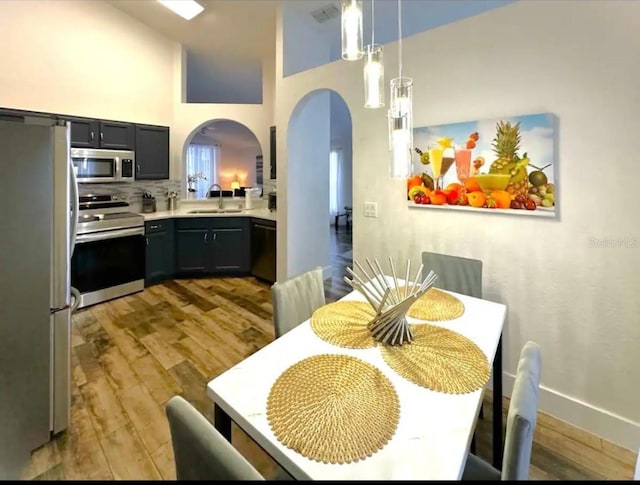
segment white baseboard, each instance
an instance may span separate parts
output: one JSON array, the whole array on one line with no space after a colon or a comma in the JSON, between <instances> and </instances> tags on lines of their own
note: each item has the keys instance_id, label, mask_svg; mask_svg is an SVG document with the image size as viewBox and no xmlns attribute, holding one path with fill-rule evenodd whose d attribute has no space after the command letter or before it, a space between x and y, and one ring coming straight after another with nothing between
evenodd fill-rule
<instances>
[{"instance_id":1,"label":"white baseboard","mask_svg":"<svg viewBox=\"0 0 640 485\"><path fill-rule=\"evenodd\" d=\"M628 419L614 414L540 385L539 403L538 410L614 443L629 450L636 451L640 445L640 423L634 422ZM503 396L511 396L515 377L503 372Z\"/></svg>"}]
</instances>

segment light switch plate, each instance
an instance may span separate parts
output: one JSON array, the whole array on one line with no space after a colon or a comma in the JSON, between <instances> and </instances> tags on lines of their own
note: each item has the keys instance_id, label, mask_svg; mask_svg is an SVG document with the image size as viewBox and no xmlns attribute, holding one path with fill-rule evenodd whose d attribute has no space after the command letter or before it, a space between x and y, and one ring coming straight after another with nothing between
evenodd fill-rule
<instances>
[{"instance_id":1,"label":"light switch plate","mask_svg":"<svg viewBox=\"0 0 640 485\"><path fill-rule=\"evenodd\" d=\"M375 202L364 202L364 216L367 217L377 217L377 203Z\"/></svg>"}]
</instances>

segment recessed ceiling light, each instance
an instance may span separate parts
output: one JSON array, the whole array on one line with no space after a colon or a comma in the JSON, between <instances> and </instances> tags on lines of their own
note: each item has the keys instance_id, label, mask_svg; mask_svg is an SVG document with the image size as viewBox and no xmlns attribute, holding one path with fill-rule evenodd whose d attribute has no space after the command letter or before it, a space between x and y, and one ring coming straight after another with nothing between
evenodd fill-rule
<instances>
[{"instance_id":1,"label":"recessed ceiling light","mask_svg":"<svg viewBox=\"0 0 640 485\"><path fill-rule=\"evenodd\" d=\"M194 0L157 0L163 5L182 17L187 20L190 20L196 16L204 10L204 7Z\"/></svg>"}]
</instances>

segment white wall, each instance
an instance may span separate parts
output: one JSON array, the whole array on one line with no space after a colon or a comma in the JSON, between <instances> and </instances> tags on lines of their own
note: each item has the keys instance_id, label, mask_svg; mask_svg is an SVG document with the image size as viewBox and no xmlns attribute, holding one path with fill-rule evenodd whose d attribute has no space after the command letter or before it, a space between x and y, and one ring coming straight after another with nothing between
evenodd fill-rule
<instances>
[{"instance_id":1,"label":"white wall","mask_svg":"<svg viewBox=\"0 0 640 485\"><path fill-rule=\"evenodd\" d=\"M509 396L519 352L526 340L535 340L542 346L543 364L540 409L635 451L640 441L640 368L638 356L640 300L636 297L640 280L640 226L635 221L640 173L635 137L640 131L640 64L634 61L640 51L640 2L614 1L523 1L411 37L404 42L404 74L414 78L415 126L542 112L556 113L559 121L558 196L561 216L554 220L520 216L504 216L437 210L409 210L405 200L405 180L389 180L386 119L384 110L365 110L362 106L362 64L339 61L276 81L277 91L276 121L280 139L287 139L286 127L295 105L309 92L323 87L337 91L346 100L353 118L354 252L356 259L372 258L419 261L422 250L440 251L484 260L484 295L508 306L508 319L504 332L505 393ZM296 210L285 205L292 182L287 175L286 143L278 143L279 195L278 277L285 275L286 255L289 234L303 230L302 223L279 212ZM592 241L625 240L635 247L595 248ZM364 201L378 202L378 218L363 218L362 209ZM397 65L397 45L389 44L385 53L388 70ZM434 62L441 62L441 70L434 69Z\"/></svg>"},{"instance_id":2,"label":"white wall","mask_svg":"<svg viewBox=\"0 0 640 485\"><path fill-rule=\"evenodd\" d=\"M0 7L0 106L142 123L170 125L173 114L172 92L173 43L105 2L76 0L36 1L2 0Z\"/></svg>"},{"instance_id":3,"label":"white wall","mask_svg":"<svg viewBox=\"0 0 640 485\"><path fill-rule=\"evenodd\" d=\"M285 33L285 41L278 53L283 52L283 68L278 70L276 74L287 76L329 62L330 58L330 48L323 35L322 29L312 16L306 13L302 12L291 6L284 5L281 13L283 20L282 26Z\"/></svg>"},{"instance_id":4,"label":"white wall","mask_svg":"<svg viewBox=\"0 0 640 485\"><path fill-rule=\"evenodd\" d=\"M287 191L290 203L287 208L287 226L298 228L287 233L287 270L286 277L294 276L320 265L324 267L329 265L329 161L330 139L330 92L325 91L312 94L301 102L295 110L288 128L287 142L289 162L286 173ZM278 211L280 211L280 202L278 198Z\"/></svg>"}]
</instances>

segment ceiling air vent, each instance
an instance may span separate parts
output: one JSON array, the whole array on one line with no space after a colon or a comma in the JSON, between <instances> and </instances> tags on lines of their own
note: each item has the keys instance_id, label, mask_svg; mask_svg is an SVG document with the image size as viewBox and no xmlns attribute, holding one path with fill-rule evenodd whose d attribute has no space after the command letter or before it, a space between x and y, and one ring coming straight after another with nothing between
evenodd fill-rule
<instances>
[{"instance_id":1,"label":"ceiling air vent","mask_svg":"<svg viewBox=\"0 0 640 485\"><path fill-rule=\"evenodd\" d=\"M328 4L311 12L311 14L318 23L323 23L328 20L336 17L341 14L340 9L334 4Z\"/></svg>"}]
</instances>

